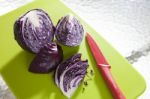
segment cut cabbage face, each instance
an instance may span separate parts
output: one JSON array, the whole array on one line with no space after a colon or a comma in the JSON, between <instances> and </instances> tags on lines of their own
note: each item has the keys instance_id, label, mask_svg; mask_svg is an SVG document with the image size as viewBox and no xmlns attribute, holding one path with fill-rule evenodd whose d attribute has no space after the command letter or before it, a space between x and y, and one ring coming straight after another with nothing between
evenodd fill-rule
<instances>
[{"instance_id":1,"label":"cut cabbage face","mask_svg":"<svg viewBox=\"0 0 150 99\"><path fill-rule=\"evenodd\" d=\"M81 58L81 54L75 54L75 55L71 57L62 63L60 64L59 65L56 70L55 75L55 82L57 85L61 90L63 94L69 98L71 97L80 84L81 82L84 78L85 77L88 66L88 63L86 59L86 61L82 61Z\"/></svg>"},{"instance_id":2,"label":"cut cabbage face","mask_svg":"<svg viewBox=\"0 0 150 99\"><path fill-rule=\"evenodd\" d=\"M54 37L54 26L51 19L50 18L47 13L40 9L34 9L27 12L27 13L23 15L17 20L16 21L14 25L14 33L15 39L22 48L33 53L38 53L40 50L44 45L45 44L49 42L53 42L52 41Z\"/></svg>"},{"instance_id":3,"label":"cut cabbage face","mask_svg":"<svg viewBox=\"0 0 150 99\"><path fill-rule=\"evenodd\" d=\"M67 15L65 16L59 20L58 25L57 23L55 34L56 38L58 41L60 43L67 46L77 46L81 44L84 34L84 32L83 27L80 23L78 19L71 15Z\"/></svg>"},{"instance_id":4,"label":"cut cabbage face","mask_svg":"<svg viewBox=\"0 0 150 99\"><path fill-rule=\"evenodd\" d=\"M58 68L56 69L55 76L55 81L57 86L59 86L58 82L60 82L60 76L64 71L65 70L70 67L70 66L76 62L78 62L80 60L81 56L81 54L75 54L75 55L71 57L65 61L63 63L59 64Z\"/></svg>"}]
</instances>

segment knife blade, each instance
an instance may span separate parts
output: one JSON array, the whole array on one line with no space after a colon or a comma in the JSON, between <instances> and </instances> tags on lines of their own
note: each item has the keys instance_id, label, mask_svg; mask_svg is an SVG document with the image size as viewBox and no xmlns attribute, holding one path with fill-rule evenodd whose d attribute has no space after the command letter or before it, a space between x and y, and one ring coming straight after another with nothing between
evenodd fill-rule
<instances>
[{"instance_id":1,"label":"knife blade","mask_svg":"<svg viewBox=\"0 0 150 99\"><path fill-rule=\"evenodd\" d=\"M87 41L93 56L100 71L103 78L107 85L110 90L110 93L111 91L113 97L115 98L113 99L126 99L126 98L123 93L120 89L113 77L111 71L110 72L111 67L105 58L102 52L99 47L94 40L90 35L89 33L86 33L86 39Z\"/></svg>"}]
</instances>

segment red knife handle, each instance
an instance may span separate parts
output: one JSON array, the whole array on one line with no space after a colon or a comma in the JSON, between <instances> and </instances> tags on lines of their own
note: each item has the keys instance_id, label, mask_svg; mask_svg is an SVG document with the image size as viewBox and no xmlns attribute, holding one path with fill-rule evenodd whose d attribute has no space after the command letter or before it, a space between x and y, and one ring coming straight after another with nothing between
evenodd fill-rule
<instances>
[{"instance_id":1,"label":"red knife handle","mask_svg":"<svg viewBox=\"0 0 150 99\"><path fill-rule=\"evenodd\" d=\"M109 67L102 67L101 65L97 66L99 67L104 80L105 80L106 83L112 94L114 98L115 99L126 99L126 98L123 94L122 92L113 78L113 76L112 75Z\"/></svg>"}]
</instances>

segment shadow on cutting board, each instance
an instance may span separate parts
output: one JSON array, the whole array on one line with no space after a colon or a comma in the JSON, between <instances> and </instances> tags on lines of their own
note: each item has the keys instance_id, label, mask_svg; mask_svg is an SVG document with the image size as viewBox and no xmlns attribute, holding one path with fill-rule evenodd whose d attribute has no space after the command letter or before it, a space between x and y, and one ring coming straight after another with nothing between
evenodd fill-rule
<instances>
[{"instance_id":1,"label":"shadow on cutting board","mask_svg":"<svg viewBox=\"0 0 150 99\"><path fill-rule=\"evenodd\" d=\"M12 60L7 64L4 67L1 71L1 75L2 75L4 79L7 83L9 87L12 91L17 97L19 99L59 99L67 99L61 92L59 88L55 85L54 80L54 72L47 74L36 74L29 72L28 71L28 67L35 55L29 53L24 51L22 51ZM111 95L108 95L109 92L108 91L103 80L99 75L95 75L93 78L91 86L89 85L86 89L85 87L85 91L82 95L82 88L83 82L80 86L75 93L71 99L77 99L78 96L84 97L84 93L89 94L93 90L90 90L90 87L92 87L92 84L96 85L98 93L99 93L100 97L100 99L103 98L101 99L111 98ZM95 73L96 74L100 74L95 65L91 65L95 63L90 53L88 54L90 58L89 60L90 68L93 68ZM76 48L74 49L73 53L76 53L77 52L79 48L78 47ZM87 52L90 52L88 46L86 45ZM76 49L76 51L74 50ZM68 55L67 56L68 58Z\"/></svg>"},{"instance_id":2,"label":"shadow on cutting board","mask_svg":"<svg viewBox=\"0 0 150 99\"><path fill-rule=\"evenodd\" d=\"M13 60L12 60L7 64L4 67L1 71L1 74L7 84L12 91L16 97L18 99L37 99L35 98L42 99L52 99L50 98L57 99L67 99L61 92L57 87L54 82L54 72L47 74L36 74L29 72L28 71L28 67L35 55L29 53L24 51L22 51L17 55L15 56ZM76 95L73 96L76 97Z\"/></svg>"},{"instance_id":3,"label":"shadow on cutting board","mask_svg":"<svg viewBox=\"0 0 150 99\"><path fill-rule=\"evenodd\" d=\"M1 74L14 94L16 95L18 99L36 99L37 97L41 99L50 99L51 95L53 95L53 94L62 99L65 99L65 97L60 93L58 88L56 86L53 81L52 74L54 73L46 74L36 74L28 72L28 67L34 56L34 55L27 52L21 51L23 52L21 52L1 70Z\"/></svg>"}]
</instances>

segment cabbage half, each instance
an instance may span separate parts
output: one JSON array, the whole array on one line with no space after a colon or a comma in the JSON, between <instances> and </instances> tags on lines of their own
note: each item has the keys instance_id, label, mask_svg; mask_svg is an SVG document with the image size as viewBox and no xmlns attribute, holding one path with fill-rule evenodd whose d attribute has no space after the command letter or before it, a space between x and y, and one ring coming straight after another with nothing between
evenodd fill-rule
<instances>
[{"instance_id":1,"label":"cabbage half","mask_svg":"<svg viewBox=\"0 0 150 99\"><path fill-rule=\"evenodd\" d=\"M56 85L60 88L63 94L69 98L71 97L80 84L81 82L84 78L88 67L88 63L86 59L86 61L82 61L81 58L81 54L75 54L75 55L71 57L62 63L58 65L58 66L55 73L55 81Z\"/></svg>"},{"instance_id":2,"label":"cabbage half","mask_svg":"<svg viewBox=\"0 0 150 99\"><path fill-rule=\"evenodd\" d=\"M26 50L34 53L38 53L40 50L44 45L45 44L52 41L54 37L54 26L51 19L50 18L47 13L40 9L34 9L29 11L23 15L17 20L16 21L14 25L14 35L16 40L21 47Z\"/></svg>"}]
</instances>

